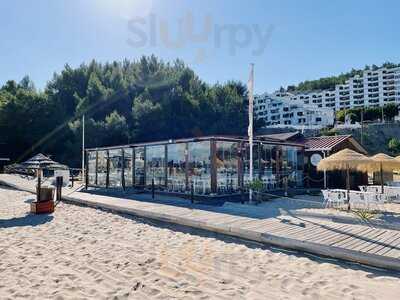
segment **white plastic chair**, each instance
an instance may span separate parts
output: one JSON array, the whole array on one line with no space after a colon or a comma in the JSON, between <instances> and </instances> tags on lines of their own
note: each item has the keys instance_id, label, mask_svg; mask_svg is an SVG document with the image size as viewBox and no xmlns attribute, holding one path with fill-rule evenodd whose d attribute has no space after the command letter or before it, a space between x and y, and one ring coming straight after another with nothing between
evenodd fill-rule
<instances>
[{"instance_id":1,"label":"white plastic chair","mask_svg":"<svg viewBox=\"0 0 400 300\"><path fill-rule=\"evenodd\" d=\"M330 190L328 194L328 200L326 204L326 207L329 207L338 208L345 204L347 199L345 190Z\"/></svg>"},{"instance_id":2,"label":"white plastic chair","mask_svg":"<svg viewBox=\"0 0 400 300\"><path fill-rule=\"evenodd\" d=\"M321 190L323 197L323 206L326 207L329 200L329 190Z\"/></svg>"}]
</instances>

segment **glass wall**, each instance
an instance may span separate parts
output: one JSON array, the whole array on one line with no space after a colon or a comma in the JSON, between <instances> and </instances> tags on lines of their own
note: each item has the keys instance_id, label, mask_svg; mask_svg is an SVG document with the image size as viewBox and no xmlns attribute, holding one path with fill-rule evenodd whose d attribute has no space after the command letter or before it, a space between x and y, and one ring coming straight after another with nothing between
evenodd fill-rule
<instances>
[{"instance_id":1,"label":"glass wall","mask_svg":"<svg viewBox=\"0 0 400 300\"><path fill-rule=\"evenodd\" d=\"M208 140L143 146L97 151L97 186L106 186L107 170L107 158L109 166L109 187L122 187L122 175L125 182L125 187L137 186L144 187L151 187L153 177L156 188L173 192L188 193L193 185L195 195L209 195L215 189L218 194L225 194L238 193L242 187L246 189L250 181L250 151L248 142L221 140ZM286 145L273 145L266 142L255 141L253 148L253 180L258 179L262 181L265 190L271 190L283 188L287 178L289 187L303 187L303 175L304 153L301 147ZM96 185L96 151L88 151L88 181L89 185ZM211 165L214 160L215 166ZM216 155L212 158L212 153Z\"/></svg>"},{"instance_id":2,"label":"glass wall","mask_svg":"<svg viewBox=\"0 0 400 300\"><path fill-rule=\"evenodd\" d=\"M96 185L96 151L92 151L88 152L88 184L91 185Z\"/></svg>"},{"instance_id":3,"label":"glass wall","mask_svg":"<svg viewBox=\"0 0 400 300\"><path fill-rule=\"evenodd\" d=\"M259 145L259 162L260 166L259 175L259 179L263 182L265 190L271 190L276 189L277 184L276 171L276 153L277 149L276 146L271 145L263 143Z\"/></svg>"},{"instance_id":4,"label":"glass wall","mask_svg":"<svg viewBox=\"0 0 400 300\"><path fill-rule=\"evenodd\" d=\"M188 142L188 174L189 184L193 184L195 194L207 194L211 193L211 164L210 141L202 141L198 142Z\"/></svg>"},{"instance_id":5,"label":"glass wall","mask_svg":"<svg viewBox=\"0 0 400 300\"><path fill-rule=\"evenodd\" d=\"M145 152L144 147L135 147L134 150L134 159L135 157L134 164L134 185L136 186L143 187L145 184Z\"/></svg>"},{"instance_id":6,"label":"glass wall","mask_svg":"<svg viewBox=\"0 0 400 300\"><path fill-rule=\"evenodd\" d=\"M186 154L187 148L186 150L187 144L185 143L179 143L177 144L171 144L167 145L167 176L168 174L167 186L169 191L178 192L182 192L186 191Z\"/></svg>"},{"instance_id":7,"label":"glass wall","mask_svg":"<svg viewBox=\"0 0 400 300\"><path fill-rule=\"evenodd\" d=\"M111 149L113 150L109 150L109 157L110 163L109 161L110 166L109 173L109 186L112 187L121 187L122 185L122 149Z\"/></svg>"},{"instance_id":8,"label":"glass wall","mask_svg":"<svg viewBox=\"0 0 400 300\"><path fill-rule=\"evenodd\" d=\"M105 187L106 186L107 166L107 151L105 150L101 151L98 151L98 160L97 171L98 181L97 185Z\"/></svg>"},{"instance_id":9,"label":"glass wall","mask_svg":"<svg viewBox=\"0 0 400 300\"><path fill-rule=\"evenodd\" d=\"M302 176L303 164L303 160L302 156L303 156L301 149L291 146L282 146L282 176L287 177L289 186L294 187L298 186L302 186L302 182L303 180Z\"/></svg>"},{"instance_id":10,"label":"glass wall","mask_svg":"<svg viewBox=\"0 0 400 300\"><path fill-rule=\"evenodd\" d=\"M124 153L124 175L125 187L131 187L133 184L133 149L131 148L125 148L123 149Z\"/></svg>"},{"instance_id":11,"label":"glass wall","mask_svg":"<svg viewBox=\"0 0 400 300\"><path fill-rule=\"evenodd\" d=\"M152 184L152 180L154 177L154 182L158 189L165 186L166 172L165 174L166 169L165 158L165 145L157 145L155 146L146 146L146 152L145 156L146 162L146 184L149 188Z\"/></svg>"},{"instance_id":12,"label":"glass wall","mask_svg":"<svg viewBox=\"0 0 400 300\"><path fill-rule=\"evenodd\" d=\"M248 143L244 143L242 147L243 171L243 185L246 189L246 187L250 182L250 147ZM253 144L253 180L257 179L259 176L260 167L259 164L259 147L258 143L254 143L256 144Z\"/></svg>"},{"instance_id":13,"label":"glass wall","mask_svg":"<svg viewBox=\"0 0 400 300\"><path fill-rule=\"evenodd\" d=\"M216 159L217 181L217 193L222 194L237 192L239 190L238 173L238 142L217 141L216 146Z\"/></svg>"}]
</instances>

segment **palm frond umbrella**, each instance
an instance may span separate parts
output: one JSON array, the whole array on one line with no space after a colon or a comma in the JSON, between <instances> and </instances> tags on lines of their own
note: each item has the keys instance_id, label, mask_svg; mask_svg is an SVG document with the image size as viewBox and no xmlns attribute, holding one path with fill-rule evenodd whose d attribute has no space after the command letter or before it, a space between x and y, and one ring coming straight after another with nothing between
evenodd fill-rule
<instances>
[{"instance_id":1,"label":"palm frond umbrella","mask_svg":"<svg viewBox=\"0 0 400 300\"><path fill-rule=\"evenodd\" d=\"M318 171L346 170L346 185L348 205L348 209L350 209L349 193L350 189L350 170L361 171L368 171L368 165L374 164L371 158L350 149L344 149L328 157L323 159L318 163L317 168Z\"/></svg>"},{"instance_id":2,"label":"palm frond umbrella","mask_svg":"<svg viewBox=\"0 0 400 300\"><path fill-rule=\"evenodd\" d=\"M390 156L383 153L379 153L371 157L371 159L375 162L370 165L368 165L369 171L375 172L378 171L380 172L381 187L381 191L382 195L384 192L383 172L393 172L393 170L400 169L400 160L398 160Z\"/></svg>"}]
</instances>

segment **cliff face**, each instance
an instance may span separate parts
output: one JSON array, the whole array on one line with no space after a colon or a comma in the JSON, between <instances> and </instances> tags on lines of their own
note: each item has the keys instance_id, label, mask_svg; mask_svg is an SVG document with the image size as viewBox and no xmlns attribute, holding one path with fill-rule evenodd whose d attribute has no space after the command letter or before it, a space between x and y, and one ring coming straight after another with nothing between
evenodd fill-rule
<instances>
[{"instance_id":1,"label":"cliff face","mask_svg":"<svg viewBox=\"0 0 400 300\"><path fill-rule=\"evenodd\" d=\"M355 139L362 144L367 150L370 155L382 152L391 155L399 155L400 153L394 153L389 150L388 145L390 139L395 138L400 140L400 123L391 123L387 124L365 124L363 130L363 138L361 138L361 129L351 130L348 129L344 130L337 130L336 133L339 134L352 134Z\"/></svg>"}]
</instances>

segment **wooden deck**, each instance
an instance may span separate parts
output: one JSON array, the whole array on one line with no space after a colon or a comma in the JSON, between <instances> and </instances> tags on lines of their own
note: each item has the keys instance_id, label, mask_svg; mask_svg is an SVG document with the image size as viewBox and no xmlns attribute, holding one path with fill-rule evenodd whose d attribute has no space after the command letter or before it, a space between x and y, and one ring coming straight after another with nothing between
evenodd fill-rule
<instances>
[{"instance_id":1,"label":"wooden deck","mask_svg":"<svg viewBox=\"0 0 400 300\"><path fill-rule=\"evenodd\" d=\"M74 191L73 189L65 189L63 199L73 203L108 209L115 211L153 219L207 230L285 248L298 250L324 256L347 260L377 267L400 271L400 231L394 230L373 228L362 225L346 224L295 217L275 218L259 218L247 216L241 216L234 213L218 212L217 207L211 210L172 205L126 199ZM34 182L10 175L0 175L0 183L22 190L34 192Z\"/></svg>"}]
</instances>

